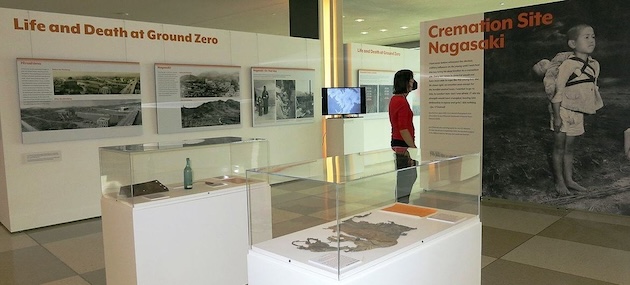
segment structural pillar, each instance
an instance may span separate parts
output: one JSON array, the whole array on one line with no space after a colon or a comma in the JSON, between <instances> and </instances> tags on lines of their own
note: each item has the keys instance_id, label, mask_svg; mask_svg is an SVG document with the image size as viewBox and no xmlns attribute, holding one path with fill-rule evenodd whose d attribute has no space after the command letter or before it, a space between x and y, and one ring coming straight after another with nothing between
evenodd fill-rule
<instances>
[{"instance_id":1,"label":"structural pillar","mask_svg":"<svg viewBox=\"0 0 630 285\"><path fill-rule=\"evenodd\" d=\"M324 69L324 86L331 87L337 87L344 86L344 63L343 40L343 0L321 0L320 35L320 39L322 43Z\"/></svg>"}]
</instances>

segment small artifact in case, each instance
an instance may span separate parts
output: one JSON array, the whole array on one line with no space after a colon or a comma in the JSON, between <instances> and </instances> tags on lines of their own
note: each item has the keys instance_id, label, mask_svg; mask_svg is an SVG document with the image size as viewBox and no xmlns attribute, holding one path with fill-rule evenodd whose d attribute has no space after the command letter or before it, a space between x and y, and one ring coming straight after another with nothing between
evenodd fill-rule
<instances>
[{"instance_id":1,"label":"small artifact in case","mask_svg":"<svg viewBox=\"0 0 630 285\"><path fill-rule=\"evenodd\" d=\"M127 197L134 197L143 195L156 193L169 191L168 187L167 187L157 180L152 180L154 181L149 181L132 185L128 185L120 187L119 195ZM133 185L133 192L132 190Z\"/></svg>"}]
</instances>

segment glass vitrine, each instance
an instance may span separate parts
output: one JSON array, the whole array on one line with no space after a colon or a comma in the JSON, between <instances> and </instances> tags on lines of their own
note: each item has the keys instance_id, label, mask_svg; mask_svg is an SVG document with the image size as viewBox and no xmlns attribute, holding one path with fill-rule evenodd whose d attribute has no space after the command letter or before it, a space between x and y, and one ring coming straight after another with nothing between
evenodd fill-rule
<instances>
[{"instance_id":1,"label":"glass vitrine","mask_svg":"<svg viewBox=\"0 0 630 285\"><path fill-rule=\"evenodd\" d=\"M420 150L398 150L386 149L250 169L247 171L249 203L251 251L255 252L299 268L341 280L368 268L377 263L385 261L451 231L466 223L479 223L480 173L480 157L478 153L454 156L437 160L423 161L419 156ZM266 181L269 187L261 187L260 181Z\"/></svg>"},{"instance_id":2,"label":"glass vitrine","mask_svg":"<svg viewBox=\"0 0 630 285\"><path fill-rule=\"evenodd\" d=\"M268 142L263 139L234 137L217 137L192 140L147 143L104 147L99 148L102 191L103 195L133 205L147 202L228 188L237 185L245 185L245 169L268 166Z\"/></svg>"}]
</instances>

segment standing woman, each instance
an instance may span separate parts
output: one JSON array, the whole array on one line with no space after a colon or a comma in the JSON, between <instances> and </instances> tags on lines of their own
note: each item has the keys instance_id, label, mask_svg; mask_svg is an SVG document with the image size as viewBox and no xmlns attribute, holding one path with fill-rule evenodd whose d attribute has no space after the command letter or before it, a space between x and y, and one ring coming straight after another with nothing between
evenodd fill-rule
<instances>
[{"instance_id":1,"label":"standing woman","mask_svg":"<svg viewBox=\"0 0 630 285\"><path fill-rule=\"evenodd\" d=\"M398 202L405 203L409 203L409 197L417 176L416 168L408 168L416 165L416 161L411 158L407 148L417 148L415 142L415 131L413 123L413 113L409 104L406 98L411 91L417 89L417 83L413 77L413 72L409 70L399 70L394 77L394 93L389 104L389 116L391 127L391 146L394 151L396 159L397 178L396 187L396 197Z\"/></svg>"}]
</instances>

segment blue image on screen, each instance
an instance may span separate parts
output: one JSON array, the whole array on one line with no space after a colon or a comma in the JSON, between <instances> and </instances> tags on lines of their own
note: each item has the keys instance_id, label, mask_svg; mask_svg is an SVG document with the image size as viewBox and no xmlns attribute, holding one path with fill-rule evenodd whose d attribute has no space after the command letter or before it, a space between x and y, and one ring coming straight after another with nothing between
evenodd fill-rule
<instances>
[{"instance_id":1,"label":"blue image on screen","mask_svg":"<svg viewBox=\"0 0 630 285\"><path fill-rule=\"evenodd\" d=\"M329 88L328 91L328 113L332 115L335 114L360 114L361 110L361 95L360 88Z\"/></svg>"}]
</instances>

